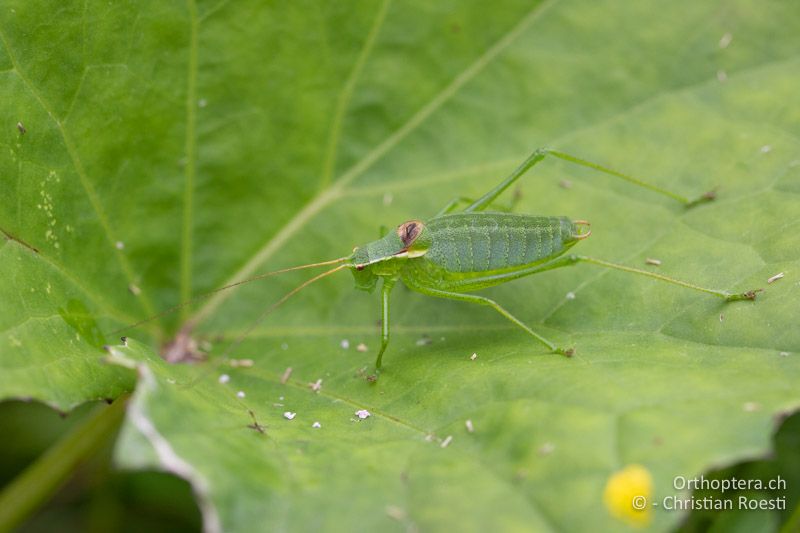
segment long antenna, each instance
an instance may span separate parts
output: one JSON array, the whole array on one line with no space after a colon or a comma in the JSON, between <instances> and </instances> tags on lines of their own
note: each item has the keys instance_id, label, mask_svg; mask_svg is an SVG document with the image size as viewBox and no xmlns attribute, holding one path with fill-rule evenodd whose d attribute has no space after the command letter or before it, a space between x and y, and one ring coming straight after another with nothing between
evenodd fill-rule
<instances>
[{"instance_id":1,"label":"long antenna","mask_svg":"<svg viewBox=\"0 0 800 533\"><path fill-rule=\"evenodd\" d=\"M348 265L341 265L313 277L307 280L287 293L268 308L241 333L225 350L221 356L222 361L226 358L232 350L238 346L265 318L281 305L294 295L309 285L342 269L348 267Z\"/></svg>"},{"instance_id":2,"label":"long antenna","mask_svg":"<svg viewBox=\"0 0 800 533\"><path fill-rule=\"evenodd\" d=\"M270 314L281 305L294 295L306 287L321 279L349 266L350 265L344 264L335 267L327 271L317 275L307 280L287 293L258 316L232 343L228 345L215 364L209 366L207 370L183 385L185 387L190 387L205 377L210 372L217 368L226 361L229 354Z\"/></svg>"},{"instance_id":3,"label":"long antenna","mask_svg":"<svg viewBox=\"0 0 800 533\"><path fill-rule=\"evenodd\" d=\"M135 323L119 329L109 332L108 335L115 335L138 327L148 322L162 317L189 305L197 301L208 297L222 291L254 281L275 275L298 270L340 263L350 258L348 256L327 261L296 266L259 274L255 276L199 294L185 301Z\"/></svg>"}]
</instances>

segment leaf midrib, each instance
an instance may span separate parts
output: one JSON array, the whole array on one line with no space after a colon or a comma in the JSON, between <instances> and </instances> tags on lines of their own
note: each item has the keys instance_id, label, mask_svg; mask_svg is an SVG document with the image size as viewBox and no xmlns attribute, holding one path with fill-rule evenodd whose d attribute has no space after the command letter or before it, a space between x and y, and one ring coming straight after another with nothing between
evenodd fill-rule
<instances>
[{"instance_id":1,"label":"leaf midrib","mask_svg":"<svg viewBox=\"0 0 800 533\"><path fill-rule=\"evenodd\" d=\"M192 271L193 225L194 193L196 177L196 143L197 102L198 38L199 24L196 4L195 0L187 0L187 8L189 13L190 31L189 54L186 95L186 134L184 148L184 190L181 243L180 272L180 295L181 301L186 301L191 298ZM183 319L188 310L183 307L180 312Z\"/></svg>"}]
</instances>

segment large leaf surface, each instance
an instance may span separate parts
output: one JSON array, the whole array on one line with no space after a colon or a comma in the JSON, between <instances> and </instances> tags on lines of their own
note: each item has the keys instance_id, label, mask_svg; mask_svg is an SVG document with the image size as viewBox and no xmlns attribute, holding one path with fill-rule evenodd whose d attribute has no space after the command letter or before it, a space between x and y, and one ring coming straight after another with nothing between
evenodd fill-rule
<instances>
[{"instance_id":1,"label":"large leaf surface","mask_svg":"<svg viewBox=\"0 0 800 533\"><path fill-rule=\"evenodd\" d=\"M0 395L31 398L65 409L94 398L113 397L137 387L116 456L123 466L166 469L191 479L210 528L419 528L576 530L621 528L603 506L602 489L612 472L636 462L652 472L656 499L673 494L672 478L767 452L776 414L800 405L797 312L800 293L800 113L796 107L800 10L788 2L670 2L563 1L502 3L313 3L266 7L260 2L138 3L125 4L10 1L0 15L0 182L0 266ZM393 296L393 338L383 375L375 385L362 379L377 344L378 296L353 291L346 273L317 283L256 328L232 355L254 360L253 368L167 365L154 354L185 319L198 320L197 336L220 354L270 303L305 278L299 272L224 293L134 331L128 345L112 348L112 359L139 372L100 362L112 331L193 295L264 270L340 256L378 235L378 227L432 214L454 195L480 196L538 145L557 146L693 197L718 186L718 200L687 210L668 199L563 163L545 161L523 180L519 211L590 219L594 234L579 249L589 255L642 267L647 256L663 261L654 270L718 289L768 288L756 302L729 303L647 279L585 266L547 273L488 291L543 334L579 350L572 360L550 355L491 311L396 290ZM656 509L650 527L662 531L680 521L680 513ZM368 409L372 417L355 422L356 409ZM248 409L267 430L255 432ZM306 384L323 379L319 393ZM363 341L371 353L353 349Z\"/></svg>"}]
</instances>

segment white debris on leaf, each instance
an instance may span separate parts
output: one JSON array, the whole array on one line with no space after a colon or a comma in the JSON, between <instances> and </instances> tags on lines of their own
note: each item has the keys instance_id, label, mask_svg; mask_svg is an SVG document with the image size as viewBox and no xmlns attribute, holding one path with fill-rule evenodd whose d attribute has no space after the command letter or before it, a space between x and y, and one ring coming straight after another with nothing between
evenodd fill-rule
<instances>
[{"instance_id":1,"label":"white debris on leaf","mask_svg":"<svg viewBox=\"0 0 800 533\"><path fill-rule=\"evenodd\" d=\"M340 347L343 349L349 349L350 345L350 343L348 339L342 339L340 343Z\"/></svg>"},{"instance_id":2,"label":"white debris on leaf","mask_svg":"<svg viewBox=\"0 0 800 533\"><path fill-rule=\"evenodd\" d=\"M743 405L743 410L746 412L754 412L759 410L760 409L760 405L758 403L754 402L745 402Z\"/></svg>"},{"instance_id":3,"label":"white debris on leaf","mask_svg":"<svg viewBox=\"0 0 800 533\"><path fill-rule=\"evenodd\" d=\"M295 418L297 413L296 412L292 412L288 411L283 413L284 418L285 418L288 420L292 420Z\"/></svg>"},{"instance_id":4,"label":"white debris on leaf","mask_svg":"<svg viewBox=\"0 0 800 533\"><path fill-rule=\"evenodd\" d=\"M765 145L761 147L760 152L764 154L768 153L772 151L772 149L771 145Z\"/></svg>"},{"instance_id":5,"label":"white debris on leaf","mask_svg":"<svg viewBox=\"0 0 800 533\"><path fill-rule=\"evenodd\" d=\"M125 246L123 241L118 241L115 243L115 247L119 250L123 250Z\"/></svg>"},{"instance_id":6,"label":"white debris on leaf","mask_svg":"<svg viewBox=\"0 0 800 533\"><path fill-rule=\"evenodd\" d=\"M389 505L385 509L387 516L396 520L402 522L406 520L406 512L402 508L393 505Z\"/></svg>"},{"instance_id":7,"label":"white debris on leaf","mask_svg":"<svg viewBox=\"0 0 800 533\"><path fill-rule=\"evenodd\" d=\"M322 386L322 381L324 381L320 378L314 382L310 383L309 382L309 386L313 392L318 392L321 390Z\"/></svg>"},{"instance_id":8,"label":"white debris on leaf","mask_svg":"<svg viewBox=\"0 0 800 533\"><path fill-rule=\"evenodd\" d=\"M471 419L467 419L465 422L465 426L467 430L469 433L473 433L474 431L474 427L473 423Z\"/></svg>"},{"instance_id":9,"label":"white debris on leaf","mask_svg":"<svg viewBox=\"0 0 800 533\"><path fill-rule=\"evenodd\" d=\"M719 48L723 49L727 48L730 44L732 42L733 38L732 34L730 32L726 32L720 39L718 44Z\"/></svg>"},{"instance_id":10,"label":"white debris on leaf","mask_svg":"<svg viewBox=\"0 0 800 533\"><path fill-rule=\"evenodd\" d=\"M244 391L238 391L236 394L237 397L241 399L246 397L246 395Z\"/></svg>"},{"instance_id":11,"label":"white debris on leaf","mask_svg":"<svg viewBox=\"0 0 800 533\"><path fill-rule=\"evenodd\" d=\"M230 380L230 376L227 374L221 374L218 379L218 382L221 384L225 384L229 382Z\"/></svg>"},{"instance_id":12,"label":"white debris on leaf","mask_svg":"<svg viewBox=\"0 0 800 533\"><path fill-rule=\"evenodd\" d=\"M569 300L574 300L576 297L575 293L570 291L566 295L566 299Z\"/></svg>"},{"instance_id":13,"label":"white debris on leaf","mask_svg":"<svg viewBox=\"0 0 800 533\"><path fill-rule=\"evenodd\" d=\"M470 357L471 362L476 360L478 356L477 353L473 353Z\"/></svg>"},{"instance_id":14,"label":"white debris on leaf","mask_svg":"<svg viewBox=\"0 0 800 533\"><path fill-rule=\"evenodd\" d=\"M355 416L362 420L367 418L371 416L371 414L368 410L364 409L360 409L355 412Z\"/></svg>"},{"instance_id":15,"label":"white debris on leaf","mask_svg":"<svg viewBox=\"0 0 800 533\"><path fill-rule=\"evenodd\" d=\"M316 421L312 424L312 428L321 428L321 426L320 422Z\"/></svg>"},{"instance_id":16,"label":"white debris on leaf","mask_svg":"<svg viewBox=\"0 0 800 533\"><path fill-rule=\"evenodd\" d=\"M448 435L442 442L440 446L442 447L440 448L446 448L451 443L453 439L452 435Z\"/></svg>"},{"instance_id":17,"label":"white debris on leaf","mask_svg":"<svg viewBox=\"0 0 800 533\"><path fill-rule=\"evenodd\" d=\"M426 346L432 344L432 340L429 336L425 335L422 336L422 337L416 340L416 345L419 346Z\"/></svg>"},{"instance_id":18,"label":"white debris on leaf","mask_svg":"<svg viewBox=\"0 0 800 533\"><path fill-rule=\"evenodd\" d=\"M539 446L538 452L540 455L545 456L550 454L555 450L555 446L554 444L550 442L545 442L540 448Z\"/></svg>"},{"instance_id":19,"label":"white debris on leaf","mask_svg":"<svg viewBox=\"0 0 800 533\"><path fill-rule=\"evenodd\" d=\"M368 349L367 345L362 342L357 345L356 350L359 352L366 352L369 350Z\"/></svg>"},{"instance_id":20,"label":"white debris on leaf","mask_svg":"<svg viewBox=\"0 0 800 533\"><path fill-rule=\"evenodd\" d=\"M292 367L287 367L283 374L282 375L280 380L281 384L286 384L290 377L292 373ZM282 396L281 399L283 399Z\"/></svg>"},{"instance_id":21,"label":"white debris on leaf","mask_svg":"<svg viewBox=\"0 0 800 533\"><path fill-rule=\"evenodd\" d=\"M662 263L662 261L658 259L652 258L645 258L645 263L649 265L660 266Z\"/></svg>"},{"instance_id":22,"label":"white debris on leaf","mask_svg":"<svg viewBox=\"0 0 800 533\"><path fill-rule=\"evenodd\" d=\"M770 284L777 280L782 279L785 275L784 271L779 273L767 279L767 283Z\"/></svg>"}]
</instances>

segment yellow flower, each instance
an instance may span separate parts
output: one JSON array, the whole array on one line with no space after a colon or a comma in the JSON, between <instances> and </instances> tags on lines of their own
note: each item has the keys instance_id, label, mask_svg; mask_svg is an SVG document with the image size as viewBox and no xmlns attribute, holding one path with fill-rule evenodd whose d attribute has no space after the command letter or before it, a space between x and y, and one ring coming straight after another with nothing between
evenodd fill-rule
<instances>
[{"instance_id":1,"label":"yellow flower","mask_svg":"<svg viewBox=\"0 0 800 533\"><path fill-rule=\"evenodd\" d=\"M613 516L634 526L639 527L647 525L651 519L652 476L646 468L640 465L632 464L611 475L606 484L603 497L606 507Z\"/></svg>"}]
</instances>

